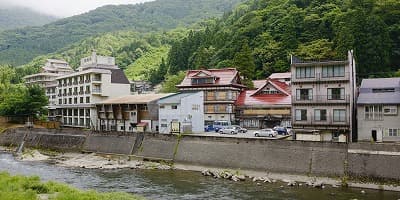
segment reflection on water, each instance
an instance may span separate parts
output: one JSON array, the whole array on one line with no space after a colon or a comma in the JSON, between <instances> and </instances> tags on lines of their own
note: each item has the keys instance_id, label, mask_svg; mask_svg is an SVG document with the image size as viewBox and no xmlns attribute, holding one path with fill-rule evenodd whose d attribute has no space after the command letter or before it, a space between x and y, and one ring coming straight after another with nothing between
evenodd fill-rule
<instances>
[{"instance_id":1,"label":"reflection on water","mask_svg":"<svg viewBox=\"0 0 400 200\"><path fill-rule=\"evenodd\" d=\"M94 189L100 191L121 191L133 193L144 196L149 199L272 199L330 199L334 200L341 199L345 200L352 199L379 200L377 199L400 199L400 193L369 190L365 190L367 194L361 194L359 189L328 188L324 190L304 187L279 187L286 184L263 184L259 186L251 181L235 182L203 176L199 172L177 171L139 170L128 169L120 170L98 170L74 168L67 168L40 162L22 162L14 159L12 155L5 153L0 153L0 171L7 171L13 174L34 175L40 176L44 180L52 180L67 183L79 188L86 189Z\"/></svg>"}]
</instances>

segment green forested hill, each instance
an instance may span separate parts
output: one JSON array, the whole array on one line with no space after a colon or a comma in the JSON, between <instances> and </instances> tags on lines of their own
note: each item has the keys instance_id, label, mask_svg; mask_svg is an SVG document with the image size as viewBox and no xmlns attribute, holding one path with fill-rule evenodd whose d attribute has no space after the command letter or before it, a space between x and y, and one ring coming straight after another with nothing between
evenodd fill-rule
<instances>
[{"instance_id":1,"label":"green forested hill","mask_svg":"<svg viewBox=\"0 0 400 200\"><path fill-rule=\"evenodd\" d=\"M58 19L55 17L42 14L36 12L27 8L17 7L6 7L4 8L0 8L0 31L12 29L25 27L28 26L40 26L54 21Z\"/></svg>"},{"instance_id":2,"label":"green forested hill","mask_svg":"<svg viewBox=\"0 0 400 200\"><path fill-rule=\"evenodd\" d=\"M20 65L28 62L37 56L55 52L73 43L88 37L102 34L103 33L121 30L131 30L144 33L150 31L169 30L181 25L188 25L206 18L221 16L224 12L232 9L236 3L242 0L157 0L155 1L134 5L105 6L84 14L63 19L57 21L40 27L31 27L6 31L0 33L0 64L5 64Z\"/></svg>"},{"instance_id":3,"label":"green forested hill","mask_svg":"<svg viewBox=\"0 0 400 200\"><path fill-rule=\"evenodd\" d=\"M354 49L359 77L378 76L388 76L391 72L400 69L400 1L395 0L249 0L220 19L212 21L205 30L191 32L179 42L172 46L167 61L169 74L176 74L177 71L202 67L218 68L229 66L236 66L247 79L266 78L270 73L286 71L289 67L289 57L291 53L303 58L316 60L333 59L345 58L347 50Z\"/></svg>"}]
</instances>

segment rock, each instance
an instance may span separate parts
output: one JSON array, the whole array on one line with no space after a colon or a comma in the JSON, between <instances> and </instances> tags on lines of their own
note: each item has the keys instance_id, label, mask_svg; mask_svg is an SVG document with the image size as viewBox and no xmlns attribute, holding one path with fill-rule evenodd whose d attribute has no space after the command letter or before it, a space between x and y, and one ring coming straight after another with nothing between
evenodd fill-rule
<instances>
[{"instance_id":1,"label":"rock","mask_svg":"<svg viewBox=\"0 0 400 200\"><path fill-rule=\"evenodd\" d=\"M261 183L257 183L258 186L261 186Z\"/></svg>"},{"instance_id":2,"label":"rock","mask_svg":"<svg viewBox=\"0 0 400 200\"><path fill-rule=\"evenodd\" d=\"M272 181L267 177L263 177L264 182L263 180L263 182L266 183L269 182L267 183L272 183Z\"/></svg>"},{"instance_id":3,"label":"rock","mask_svg":"<svg viewBox=\"0 0 400 200\"><path fill-rule=\"evenodd\" d=\"M339 186L335 184L332 184L333 189L334 188L338 188Z\"/></svg>"},{"instance_id":4,"label":"rock","mask_svg":"<svg viewBox=\"0 0 400 200\"><path fill-rule=\"evenodd\" d=\"M361 194L365 194L367 193L363 190L361 190Z\"/></svg>"},{"instance_id":5,"label":"rock","mask_svg":"<svg viewBox=\"0 0 400 200\"><path fill-rule=\"evenodd\" d=\"M321 189L324 189L326 187L323 185L322 184Z\"/></svg>"},{"instance_id":6,"label":"rock","mask_svg":"<svg viewBox=\"0 0 400 200\"><path fill-rule=\"evenodd\" d=\"M247 178L243 175L240 175L236 176L239 180L243 181Z\"/></svg>"},{"instance_id":7,"label":"rock","mask_svg":"<svg viewBox=\"0 0 400 200\"><path fill-rule=\"evenodd\" d=\"M239 178L235 177L237 176L232 176L231 180L236 181L234 182L240 181Z\"/></svg>"},{"instance_id":8,"label":"rock","mask_svg":"<svg viewBox=\"0 0 400 200\"><path fill-rule=\"evenodd\" d=\"M257 177L255 177L251 180L254 182L258 181L260 179Z\"/></svg>"},{"instance_id":9,"label":"rock","mask_svg":"<svg viewBox=\"0 0 400 200\"><path fill-rule=\"evenodd\" d=\"M301 186L304 184L300 183L297 185Z\"/></svg>"},{"instance_id":10,"label":"rock","mask_svg":"<svg viewBox=\"0 0 400 200\"><path fill-rule=\"evenodd\" d=\"M274 179L273 178L272 183L276 183L278 181Z\"/></svg>"},{"instance_id":11,"label":"rock","mask_svg":"<svg viewBox=\"0 0 400 200\"><path fill-rule=\"evenodd\" d=\"M315 188L322 188L323 185L324 187L324 183L322 181L318 181L314 183L311 185Z\"/></svg>"},{"instance_id":12,"label":"rock","mask_svg":"<svg viewBox=\"0 0 400 200\"><path fill-rule=\"evenodd\" d=\"M295 181L291 181L286 184L289 186L296 186L296 182Z\"/></svg>"},{"instance_id":13,"label":"rock","mask_svg":"<svg viewBox=\"0 0 400 200\"><path fill-rule=\"evenodd\" d=\"M309 181L308 180L305 184L307 185L305 186L313 186L313 182Z\"/></svg>"}]
</instances>

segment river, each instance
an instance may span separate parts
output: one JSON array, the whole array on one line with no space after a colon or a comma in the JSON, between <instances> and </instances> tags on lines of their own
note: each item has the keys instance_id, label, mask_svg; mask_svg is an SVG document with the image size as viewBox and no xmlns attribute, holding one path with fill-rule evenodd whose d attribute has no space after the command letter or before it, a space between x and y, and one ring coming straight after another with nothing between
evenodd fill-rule
<instances>
[{"instance_id":1,"label":"river","mask_svg":"<svg viewBox=\"0 0 400 200\"><path fill-rule=\"evenodd\" d=\"M324 189L309 188L304 186L298 187L288 187L285 183L265 184L258 185L250 181L236 182L220 179L215 179L203 176L198 172L169 170L165 171L159 170L135 170L131 169L117 170L99 170L61 167L53 164L41 162L29 162L16 160L10 153L0 153L0 171L7 171L12 174L33 175L37 175L43 180L50 180L66 183L82 189L92 189L100 191L121 191L138 194L150 199L240 199L278 199L292 200L324 199L339 200L360 199L358 200L400 199L400 193L383 191L369 190L365 190L366 194L361 194L361 189L347 188L334 188L328 187Z\"/></svg>"}]
</instances>

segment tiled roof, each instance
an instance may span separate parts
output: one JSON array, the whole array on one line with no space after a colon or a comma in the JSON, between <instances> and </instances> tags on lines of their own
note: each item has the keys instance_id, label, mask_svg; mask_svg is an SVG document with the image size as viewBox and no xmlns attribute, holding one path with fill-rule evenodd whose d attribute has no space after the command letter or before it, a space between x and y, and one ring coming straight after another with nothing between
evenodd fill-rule
<instances>
[{"instance_id":1,"label":"tiled roof","mask_svg":"<svg viewBox=\"0 0 400 200\"><path fill-rule=\"evenodd\" d=\"M153 101L159 100L161 98L169 96L173 94L174 93L161 93L159 94L147 94L133 95L129 95L115 98L109 99L105 101L96 104L145 104L149 103Z\"/></svg>"},{"instance_id":2,"label":"tiled roof","mask_svg":"<svg viewBox=\"0 0 400 200\"><path fill-rule=\"evenodd\" d=\"M130 84L130 83L123 71L120 69L111 69L111 83L126 84Z\"/></svg>"},{"instance_id":3,"label":"tiled roof","mask_svg":"<svg viewBox=\"0 0 400 200\"><path fill-rule=\"evenodd\" d=\"M238 71L234 68L225 68L223 69L212 69L192 70L188 70L184 79L177 87L185 87L195 86L197 87L214 85L213 86L231 85L235 85L241 87L246 87L240 83L235 83L235 78L239 75ZM198 75L201 71L202 72L207 75L216 78L215 83L215 84L192 85L191 78L194 76Z\"/></svg>"},{"instance_id":4,"label":"tiled roof","mask_svg":"<svg viewBox=\"0 0 400 200\"><path fill-rule=\"evenodd\" d=\"M270 106L278 106L283 105L287 106L291 104L291 97L290 86L283 82L276 80L266 79L264 85L260 87L256 90L249 90L241 92L236 103L236 105L241 106L255 106L253 105L269 107ZM261 94L259 93L266 85L271 85L277 89L278 90L282 92L282 94Z\"/></svg>"},{"instance_id":5,"label":"tiled roof","mask_svg":"<svg viewBox=\"0 0 400 200\"><path fill-rule=\"evenodd\" d=\"M158 102L160 104L174 104L172 103L179 104L181 101L181 99L192 95L197 94L197 92L186 92L184 93L179 93L175 94L165 97L161 98Z\"/></svg>"},{"instance_id":6,"label":"tiled roof","mask_svg":"<svg viewBox=\"0 0 400 200\"><path fill-rule=\"evenodd\" d=\"M282 94L265 94L251 95L256 91L254 90L253 90L242 91L238 98L236 102L237 107L238 106L254 106L254 105L267 107L270 106L290 106L291 104L291 96L286 95Z\"/></svg>"},{"instance_id":7,"label":"tiled roof","mask_svg":"<svg viewBox=\"0 0 400 200\"><path fill-rule=\"evenodd\" d=\"M291 72L287 72L283 73L275 73L271 74L268 78L271 79L284 79L291 78Z\"/></svg>"},{"instance_id":8,"label":"tiled roof","mask_svg":"<svg viewBox=\"0 0 400 200\"><path fill-rule=\"evenodd\" d=\"M378 78L376 79L363 79L363 80L360 87L360 92L357 100L357 104L400 104L400 78ZM395 90L392 92L373 92L373 89L388 89L391 88Z\"/></svg>"}]
</instances>

